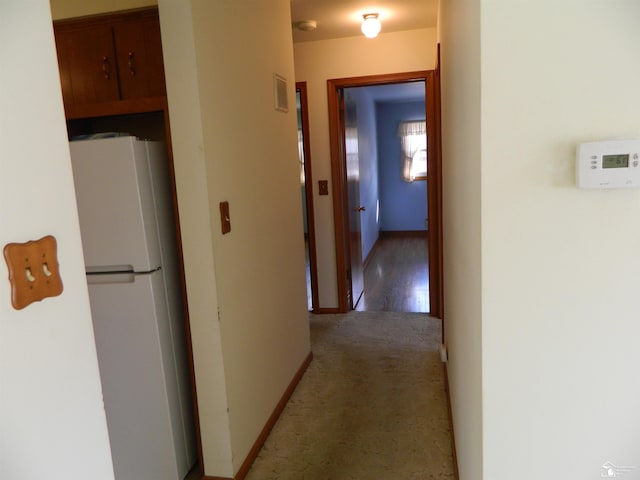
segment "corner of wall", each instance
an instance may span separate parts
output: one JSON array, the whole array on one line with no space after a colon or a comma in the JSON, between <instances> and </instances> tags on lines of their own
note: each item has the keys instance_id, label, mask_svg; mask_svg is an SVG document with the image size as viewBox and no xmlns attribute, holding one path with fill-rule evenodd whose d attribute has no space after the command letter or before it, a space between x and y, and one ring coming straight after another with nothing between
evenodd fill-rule
<instances>
[{"instance_id":1,"label":"corner of wall","mask_svg":"<svg viewBox=\"0 0 640 480\"><path fill-rule=\"evenodd\" d=\"M212 222L216 212L211 211L208 184L200 106L200 92L195 53L192 12L189 4L180 4L167 0L160 0L159 6L168 101L170 115L176 184L180 216L184 263L198 404L204 467L205 472L230 477L233 473L229 418L221 334L218 318L217 282L212 239Z\"/></svg>"}]
</instances>

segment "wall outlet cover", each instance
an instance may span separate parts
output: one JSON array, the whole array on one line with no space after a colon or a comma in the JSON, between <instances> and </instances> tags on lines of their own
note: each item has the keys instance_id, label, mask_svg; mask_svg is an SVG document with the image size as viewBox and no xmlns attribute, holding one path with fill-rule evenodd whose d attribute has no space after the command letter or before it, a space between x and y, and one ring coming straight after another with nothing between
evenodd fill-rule
<instances>
[{"instance_id":1,"label":"wall outlet cover","mask_svg":"<svg viewBox=\"0 0 640 480\"><path fill-rule=\"evenodd\" d=\"M445 344L441 344L440 349L440 354L441 360L443 363L447 363L448 359L448 352L447 348Z\"/></svg>"}]
</instances>

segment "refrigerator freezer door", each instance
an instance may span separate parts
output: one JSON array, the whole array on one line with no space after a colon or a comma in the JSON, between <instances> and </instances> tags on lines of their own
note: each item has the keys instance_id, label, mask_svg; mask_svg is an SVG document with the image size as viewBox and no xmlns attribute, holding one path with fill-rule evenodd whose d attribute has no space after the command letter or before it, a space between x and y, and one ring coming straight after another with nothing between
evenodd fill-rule
<instances>
[{"instance_id":1,"label":"refrigerator freezer door","mask_svg":"<svg viewBox=\"0 0 640 480\"><path fill-rule=\"evenodd\" d=\"M118 137L105 139L71 142L70 148L85 262L88 271L119 270L150 271L161 265L161 257L156 216L154 208L155 201L150 172L150 161L163 161L163 158L148 159L145 143L132 137Z\"/></svg>"},{"instance_id":2,"label":"refrigerator freezer door","mask_svg":"<svg viewBox=\"0 0 640 480\"><path fill-rule=\"evenodd\" d=\"M185 424L180 412L180 396L178 392L175 361L172 351L162 270L147 274L109 274L88 276L90 299L104 400L116 480L182 480L191 466L185 450Z\"/></svg>"}]
</instances>

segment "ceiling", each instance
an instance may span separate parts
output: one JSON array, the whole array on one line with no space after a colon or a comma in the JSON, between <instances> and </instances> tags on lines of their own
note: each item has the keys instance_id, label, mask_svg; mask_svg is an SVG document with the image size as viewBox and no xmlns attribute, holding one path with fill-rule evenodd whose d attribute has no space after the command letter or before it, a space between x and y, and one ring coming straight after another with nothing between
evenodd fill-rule
<instances>
[{"instance_id":1,"label":"ceiling","mask_svg":"<svg viewBox=\"0 0 640 480\"><path fill-rule=\"evenodd\" d=\"M424 101L425 97L425 84L423 80L418 82L411 82L394 84L380 85L361 87L354 87L365 89L372 100L376 103L390 103L416 101Z\"/></svg>"},{"instance_id":2,"label":"ceiling","mask_svg":"<svg viewBox=\"0 0 640 480\"><path fill-rule=\"evenodd\" d=\"M382 26L381 34L405 30L436 27L437 17L437 0L291 0L291 8L292 22L294 27L299 21L314 20L318 23L315 31L307 32L293 28L293 42L299 42L321 40L362 35L360 29L363 14L370 13L378 13Z\"/></svg>"}]
</instances>

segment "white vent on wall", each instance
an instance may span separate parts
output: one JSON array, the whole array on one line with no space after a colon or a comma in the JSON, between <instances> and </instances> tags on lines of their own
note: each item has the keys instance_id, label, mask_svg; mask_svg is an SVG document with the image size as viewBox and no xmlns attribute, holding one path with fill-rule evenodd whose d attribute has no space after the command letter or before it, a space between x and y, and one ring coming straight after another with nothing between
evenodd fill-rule
<instances>
[{"instance_id":1,"label":"white vent on wall","mask_svg":"<svg viewBox=\"0 0 640 480\"><path fill-rule=\"evenodd\" d=\"M275 109L279 111L288 112L287 82L285 78L277 74L274 74L274 89Z\"/></svg>"}]
</instances>

